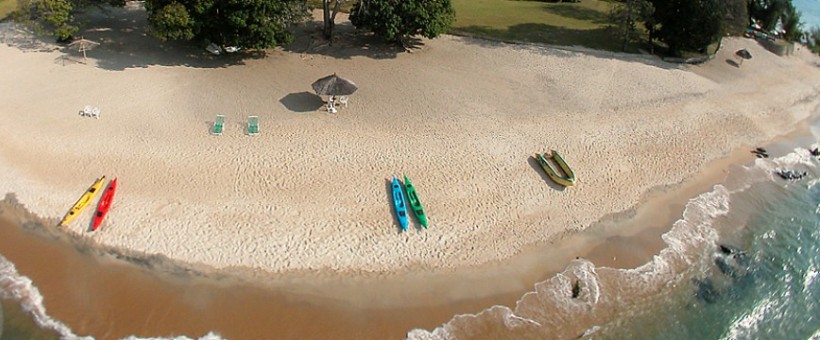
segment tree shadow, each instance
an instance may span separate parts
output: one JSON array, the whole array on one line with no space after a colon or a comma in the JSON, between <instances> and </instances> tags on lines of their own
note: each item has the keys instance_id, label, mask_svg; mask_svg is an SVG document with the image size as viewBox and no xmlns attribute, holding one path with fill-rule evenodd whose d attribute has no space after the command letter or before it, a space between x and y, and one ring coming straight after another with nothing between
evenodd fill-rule
<instances>
[{"instance_id":1,"label":"tree shadow","mask_svg":"<svg viewBox=\"0 0 820 340\"><path fill-rule=\"evenodd\" d=\"M43 37L35 36L32 32L21 25L8 20L0 22L0 43L16 48L24 52L51 52L59 50L63 47L59 45L55 44L54 40Z\"/></svg>"},{"instance_id":2,"label":"tree shadow","mask_svg":"<svg viewBox=\"0 0 820 340\"><path fill-rule=\"evenodd\" d=\"M740 64L738 64L735 60L729 59L725 59L726 63L737 68L740 68Z\"/></svg>"},{"instance_id":3,"label":"tree shadow","mask_svg":"<svg viewBox=\"0 0 820 340\"><path fill-rule=\"evenodd\" d=\"M456 33L470 37L472 39L464 39L465 43L478 45L489 48L508 47L497 42L511 43L514 48L544 55L562 57L572 57L581 54L591 55L601 58L612 58L632 62L636 62L664 69L679 69L679 64L666 62L656 55L615 52L621 50L621 45L611 28L605 27L587 30L575 29L544 24L528 23L511 26L506 29L500 29L483 26L470 26L459 29Z\"/></svg>"},{"instance_id":4,"label":"tree shadow","mask_svg":"<svg viewBox=\"0 0 820 340\"><path fill-rule=\"evenodd\" d=\"M99 68L119 71L131 68L142 68L156 65L165 66L184 66L202 68L217 68L243 64L246 58L264 58L264 52L248 52L225 55L213 55L191 42L181 41L163 41L150 36L146 10L140 3L130 3L122 8L107 7L99 8L92 8L77 16L88 25L75 35L100 43L100 45L87 52L88 57L94 59ZM65 47L63 51L69 54L77 54L76 50Z\"/></svg>"},{"instance_id":5,"label":"tree shadow","mask_svg":"<svg viewBox=\"0 0 820 340\"><path fill-rule=\"evenodd\" d=\"M551 5L543 7L544 11L563 17L577 20L586 21L596 24L608 24L608 20L606 14L595 10L583 7L573 6L570 4L566 5L563 4L559 5Z\"/></svg>"},{"instance_id":6,"label":"tree shadow","mask_svg":"<svg viewBox=\"0 0 820 340\"><path fill-rule=\"evenodd\" d=\"M295 38L293 42L283 46L283 50L290 52L311 55L321 55L341 59L349 59L360 56L375 59L389 59L396 58L399 54L423 47L422 39L414 38L407 39L403 44L387 42L371 33L357 29L348 21L343 18L334 26L334 32L332 40L326 39L322 33L322 22L314 20L294 27Z\"/></svg>"},{"instance_id":7,"label":"tree shadow","mask_svg":"<svg viewBox=\"0 0 820 340\"><path fill-rule=\"evenodd\" d=\"M294 112L315 112L325 105L323 99L315 94L304 91L306 92L295 93L291 93L281 98L280 101L286 108Z\"/></svg>"}]
</instances>

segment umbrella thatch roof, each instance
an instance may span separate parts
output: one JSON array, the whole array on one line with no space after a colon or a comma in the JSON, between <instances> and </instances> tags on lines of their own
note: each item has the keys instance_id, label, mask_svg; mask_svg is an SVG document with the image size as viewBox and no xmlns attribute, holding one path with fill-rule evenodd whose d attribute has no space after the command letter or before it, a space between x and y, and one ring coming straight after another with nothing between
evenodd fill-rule
<instances>
[{"instance_id":1,"label":"umbrella thatch roof","mask_svg":"<svg viewBox=\"0 0 820 340\"><path fill-rule=\"evenodd\" d=\"M87 62L86 61L86 51L87 51L99 45L99 43L91 40L85 39L81 37L81 38L73 41L68 44L69 48L75 49L83 54L83 63Z\"/></svg>"},{"instance_id":2,"label":"umbrella thatch roof","mask_svg":"<svg viewBox=\"0 0 820 340\"><path fill-rule=\"evenodd\" d=\"M312 87L315 91L317 95L347 96L353 94L358 88L354 82L338 76L335 74L319 79L312 84Z\"/></svg>"}]
</instances>

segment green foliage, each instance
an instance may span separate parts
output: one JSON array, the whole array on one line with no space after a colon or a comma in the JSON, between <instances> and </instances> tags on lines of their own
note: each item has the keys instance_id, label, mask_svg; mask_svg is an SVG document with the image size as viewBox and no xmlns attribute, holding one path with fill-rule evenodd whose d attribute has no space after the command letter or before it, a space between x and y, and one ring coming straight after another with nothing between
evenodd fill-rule
<instances>
[{"instance_id":1,"label":"green foliage","mask_svg":"<svg viewBox=\"0 0 820 340\"><path fill-rule=\"evenodd\" d=\"M795 8L790 2L786 9L785 9L781 15L780 20L783 31L783 38L789 41L796 41L802 34L801 13L795 9Z\"/></svg>"},{"instance_id":2,"label":"green foliage","mask_svg":"<svg viewBox=\"0 0 820 340\"><path fill-rule=\"evenodd\" d=\"M724 14L726 10L724 0L655 0L655 17L661 26L658 32L658 38L667 44L672 54L680 55L683 51L699 52L704 51L707 46L718 40L722 33Z\"/></svg>"},{"instance_id":3,"label":"green foliage","mask_svg":"<svg viewBox=\"0 0 820 340\"><path fill-rule=\"evenodd\" d=\"M622 42L622 49L625 51L628 45L633 41L637 41L639 37L639 33L637 29L637 21L645 21L648 30L652 31L654 27L652 15L654 12L654 7L648 0L627 0L614 4L611 9L608 18L618 37Z\"/></svg>"},{"instance_id":4,"label":"green foliage","mask_svg":"<svg viewBox=\"0 0 820 340\"><path fill-rule=\"evenodd\" d=\"M772 32L780 23L780 28L784 31L783 36L786 40L793 41L799 38L802 33L800 20L801 14L796 9L790 0L750 0L749 5L749 15L760 24L761 28L768 32Z\"/></svg>"},{"instance_id":5,"label":"green foliage","mask_svg":"<svg viewBox=\"0 0 820 340\"><path fill-rule=\"evenodd\" d=\"M146 0L146 8L153 35L164 40L197 40L211 42L221 46L236 46L253 49L269 48L292 41L292 35L287 29L289 25L304 20L308 14L305 0L179 0Z\"/></svg>"},{"instance_id":6,"label":"green foliage","mask_svg":"<svg viewBox=\"0 0 820 340\"><path fill-rule=\"evenodd\" d=\"M725 0L724 25L723 29L724 33L734 35L740 35L749 27L748 0Z\"/></svg>"},{"instance_id":7,"label":"green foliage","mask_svg":"<svg viewBox=\"0 0 820 340\"><path fill-rule=\"evenodd\" d=\"M46 35L53 35L63 39L67 38L79 30L74 20L73 13L74 6L69 0L30 0L22 2L18 11L13 14L15 20L24 24L34 29L35 33Z\"/></svg>"},{"instance_id":8,"label":"green foliage","mask_svg":"<svg viewBox=\"0 0 820 340\"><path fill-rule=\"evenodd\" d=\"M815 53L820 54L820 27L814 27L805 33L808 47Z\"/></svg>"},{"instance_id":9,"label":"green foliage","mask_svg":"<svg viewBox=\"0 0 820 340\"><path fill-rule=\"evenodd\" d=\"M763 30L768 31L774 30L780 18L787 9L788 7L792 6L791 0L750 0L749 5L749 13L751 17L759 22Z\"/></svg>"},{"instance_id":10,"label":"green foliage","mask_svg":"<svg viewBox=\"0 0 820 340\"><path fill-rule=\"evenodd\" d=\"M575 45L614 51L622 51L622 44L613 37L607 18L612 5L610 1L594 0L584 0L578 3L550 3L530 1L482 0L452 0L457 17L451 32L490 37L503 40L521 41L571 46Z\"/></svg>"},{"instance_id":11,"label":"green foliage","mask_svg":"<svg viewBox=\"0 0 820 340\"><path fill-rule=\"evenodd\" d=\"M76 33L79 29L79 25L75 20L74 14L79 11L91 6L101 6L105 5L116 6L123 6L126 0L19 0L19 9L12 14L13 19L31 28L38 34L56 36L61 39L65 39Z\"/></svg>"},{"instance_id":12,"label":"green foliage","mask_svg":"<svg viewBox=\"0 0 820 340\"><path fill-rule=\"evenodd\" d=\"M399 41L405 37L419 35L429 38L434 38L448 30L455 20L455 13L450 0L360 0L352 8L350 18L352 24L358 28L368 29L388 41Z\"/></svg>"},{"instance_id":13,"label":"green foliage","mask_svg":"<svg viewBox=\"0 0 820 340\"><path fill-rule=\"evenodd\" d=\"M183 4L173 2L152 13L151 21L153 25L153 30L154 36L163 40L179 40L177 39L187 40L192 39L194 35L193 30L194 23Z\"/></svg>"}]
</instances>

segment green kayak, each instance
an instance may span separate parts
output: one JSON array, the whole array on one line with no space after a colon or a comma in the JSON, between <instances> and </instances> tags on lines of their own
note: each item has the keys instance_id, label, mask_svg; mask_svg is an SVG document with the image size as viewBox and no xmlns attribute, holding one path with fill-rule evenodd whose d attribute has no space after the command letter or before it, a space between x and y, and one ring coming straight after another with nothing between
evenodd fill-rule
<instances>
[{"instance_id":1,"label":"green kayak","mask_svg":"<svg viewBox=\"0 0 820 340\"><path fill-rule=\"evenodd\" d=\"M407 176L404 176L404 184L409 204L419 221L426 230L428 226L428 222L422 205L414 187Z\"/></svg>"}]
</instances>

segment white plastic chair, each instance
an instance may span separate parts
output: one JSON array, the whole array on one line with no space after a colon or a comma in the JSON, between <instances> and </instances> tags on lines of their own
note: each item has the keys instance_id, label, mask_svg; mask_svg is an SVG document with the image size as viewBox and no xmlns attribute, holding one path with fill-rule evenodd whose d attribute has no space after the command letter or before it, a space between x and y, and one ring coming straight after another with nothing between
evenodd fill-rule
<instances>
[{"instance_id":1,"label":"white plastic chair","mask_svg":"<svg viewBox=\"0 0 820 340\"><path fill-rule=\"evenodd\" d=\"M347 96L340 96L339 99L340 103L347 107L347 106L349 99Z\"/></svg>"}]
</instances>

